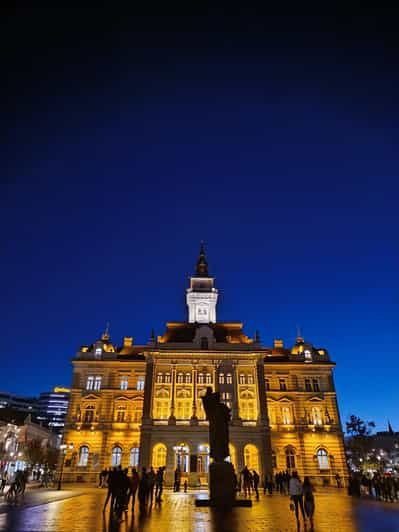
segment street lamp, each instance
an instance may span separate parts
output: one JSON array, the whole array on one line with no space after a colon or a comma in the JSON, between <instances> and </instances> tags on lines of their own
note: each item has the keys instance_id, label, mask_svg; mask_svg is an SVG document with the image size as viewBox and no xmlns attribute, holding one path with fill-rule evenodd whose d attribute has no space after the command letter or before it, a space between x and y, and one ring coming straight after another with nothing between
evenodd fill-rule
<instances>
[{"instance_id":1,"label":"street lamp","mask_svg":"<svg viewBox=\"0 0 399 532\"><path fill-rule=\"evenodd\" d=\"M64 465L68 447L71 451L73 449L73 445L72 443L68 445L66 444L62 444L60 445L60 449L62 453L62 457L60 473L58 483L57 490L61 490L63 471Z\"/></svg>"}]
</instances>

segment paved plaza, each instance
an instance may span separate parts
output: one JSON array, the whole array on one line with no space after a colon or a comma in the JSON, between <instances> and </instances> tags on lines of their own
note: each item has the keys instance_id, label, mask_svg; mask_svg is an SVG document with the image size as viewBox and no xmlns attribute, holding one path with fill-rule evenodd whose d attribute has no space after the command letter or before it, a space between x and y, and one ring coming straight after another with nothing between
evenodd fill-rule
<instances>
[{"instance_id":1,"label":"paved plaza","mask_svg":"<svg viewBox=\"0 0 399 532\"><path fill-rule=\"evenodd\" d=\"M154 507L145 517L140 517L137 509L133 517L130 510L126 518L120 523L109 521L109 511L103 516L102 507L106 492L97 488L66 487L63 491L49 490L30 490L26 497L24 506L11 508L3 502L0 503L0 530L27 532L88 532L92 531L111 532L131 532L137 530L164 532L209 532L220 532L297 531L295 520L289 509L289 497L276 494L271 497L262 495L259 501L253 500L253 508L235 508L227 515L208 508L196 508L194 504L195 497L200 495L193 493L179 493L165 492L161 506ZM354 500L346 495L343 490L318 490L316 497L315 532L399 532L399 503L390 504L365 500Z\"/></svg>"}]
</instances>

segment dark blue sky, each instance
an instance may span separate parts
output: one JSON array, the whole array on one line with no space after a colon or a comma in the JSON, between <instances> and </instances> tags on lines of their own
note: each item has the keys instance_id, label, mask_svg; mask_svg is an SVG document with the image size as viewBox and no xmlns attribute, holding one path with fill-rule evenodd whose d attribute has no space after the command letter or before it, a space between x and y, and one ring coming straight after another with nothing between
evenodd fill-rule
<instances>
[{"instance_id":1,"label":"dark blue sky","mask_svg":"<svg viewBox=\"0 0 399 532\"><path fill-rule=\"evenodd\" d=\"M152 327L161 335L165 321L186 319L184 292L197 257L199 241L205 239L210 269L220 291L218 320L243 320L250 335L258 328L266 346L277 336L292 344L299 323L307 340L328 348L337 365L336 382L343 419L353 412L384 427L388 418L399 431L398 396L398 173L398 87L395 12L383 16L289 17L270 17L249 11L227 18L217 11L198 17L124 17L103 10L91 11L22 9L10 14L6 21L9 54L5 66L8 82L3 90L5 102L1 224L2 336L0 389L31 395L71 380L70 360L79 345L93 341L110 320L112 338L119 344L123 335L133 335L137 343L146 342Z\"/></svg>"}]
</instances>

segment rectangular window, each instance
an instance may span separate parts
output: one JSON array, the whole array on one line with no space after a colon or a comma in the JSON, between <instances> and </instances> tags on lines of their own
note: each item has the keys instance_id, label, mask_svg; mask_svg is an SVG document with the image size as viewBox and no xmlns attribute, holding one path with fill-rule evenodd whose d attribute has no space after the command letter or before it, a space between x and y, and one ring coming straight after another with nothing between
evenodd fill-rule
<instances>
[{"instance_id":1,"label":"rectangular window","mask_svg":"<svg viewBox=\"0 0 399 532\"><path fill-rule=\"evenodd\" d=\"M136 390L137 389L139 391L143 391L144 389L145 380L144 376L139 376L137 380Z\"/></svg>"},{"instance_id":2,"label":"rectangular window","mask_svg":"<svg viewBox=\"0 0 399 532\"><path fill-rule=\"evenodd\" d=\"M165 379L164 381L165 383L169 383L171 382L171 378L170 373L166 373L165 375Z\"/></svg>"},{"instance_id":3,"label":"rectangular window","mask_svg":"<svg viewBox=\"0 0 399 532\"><path fill-rule=\"evenodd\" d=\"M312 391L312 388L310 379L306 378L308 379L305 379L305 391Z\"/></svg>"},{"instance_id":4,"label":"rectangular window","mask_svg":"<svg viewBox=\"0 0 399 532\"><path fill-rule=\"evenodd\" d=\"M245 384L245 376L244 374L240 374L239 379L239 383L241 384Z\"/></svg>"},{"instance_id":5,"label":"rectangular window","mask_svg":"<svg viewBox=\"0 0 399 532\"><path fill-rule=\"evenodd\" d=\"M89 376L87 379L86 388L88 390L93 390L94 382L94 378L93 376Z\"/></svg>"},{"instance_id":6,"label":"rectangular window","mask_svg":"<svg viewBox=\"0 0 399 532\"><path fill-rule=\"evenodd\" d=\"M286 379L280 378L279 381L280 389L281 391L285 391L287 390Z\"/></svg>"},{"instance_id":7,"label":"rectangular window","mask_svg":"<svg viewBox=\"0 0 399 532\"><path fill-rule=\"evenodd\" d=\"M247 383L249 384L253 384L253 375L251 374L250 373L247 377Z\"/></svg>"},{"instance_id":8,"label":"rectangular window","mask_svg":"<svg viewBox=\"0 0 399 532\"><path fill-rule=\"evenodd\" d=\"M206 376L206 384L211 384L212 382L212 377L210 373L207 373Z\"/></svg>"},{"instance_id":9,"label":"rectangular window","mask_svg":"<svg viewBox=\"0 0 399 532\"><path fill-rule=\"evenodd\" d=\"M118 409L117 412L116 421L119 422L124 422L125 420L125 410L123 409Z\"/></svg>"},{"instance_id":10,"label":"rectangular window","mask_svg":"<svg viewBox=\"0 0 399 532\"><path fill-rule=\"evenodd\" d=\"M313 379L313 391L318 392L320 391L319 383L318 379Z\"/></svg>"},{"instance_id":11,"label":"rectangular window","mask_svg":"<svg viewBox=\"0 0 399 532\"><path fill-rule=\"evenodd\" d=\"M232 384L232 374L228 373L226 377L226 383L228 384Z\"/></svg>"},{"instance_id":12,"label":"rectangular window","mask_svg":"<svg viewBox=\"0 0 399 532\"><path fill-rule=\"evenodd\" d=\"M197 380L199 384L203 384L204 382L204 375L203 373L199 373L198 375L198 379Z\"/></svg>"},{"instance_id":13,"label":"rectangular window","mask_svg":"<svg viewBox=\"0 0 399 532\"><path fill-rule=\"evenodd\" d=\"M220 373L219 376L219 384L223 384L225 383L224 374L225 373Z\"/></svg>"},{"instance_id":14,"label":"rectangular window","mask_svg":"<svg viewBox=\"0 0 399 532\"><path fill-rule=\"evenodd\" d=\"M128 377L126 376L122 376L124 377L121 377L120 385L120 389L123 390L127 390L128 388Z\"/></svg>"},{"instance_id":15,"label":"rectangular window","mask_svg":"<svg viewBox=\"0 0 399 532\"><path fill-rule=\"evenodd\" d=\"M101 376L97 376L95 377L94 386L94 390L99 391L101 388L102 377Z\"/></svg>"},{"instance_id":16,"label":"rectangular window","mask_svg":"<svg viewBox=\"0 0 399 532\"><path fill-rule=\"evenodd\" d=\"M162 383L163 381L163 375L162 373L158 373L157 376L157 380L156 378L157 383Z\"/></svg>"}]
</instances>

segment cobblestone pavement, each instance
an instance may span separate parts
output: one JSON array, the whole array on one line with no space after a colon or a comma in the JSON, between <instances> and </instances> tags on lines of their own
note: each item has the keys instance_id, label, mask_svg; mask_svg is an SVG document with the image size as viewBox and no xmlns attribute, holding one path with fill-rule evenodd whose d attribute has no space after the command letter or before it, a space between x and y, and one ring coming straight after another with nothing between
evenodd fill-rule
<instances>
[{"instance_id":1,"label":"cobblestone pavement","mask_svg":"<svg viewBox=\"0 0 399 532\"><path fill-rule=\"evenodd\" d=\"M0 530L27 532L132 532L137 530L163 532L220 532L297 531L294 517L289 508L289 498L281 495L265 496L261 495L260 501L253 501L253 508L236 508L226 515L209 508L196 508L194 504L195 494L165 492L162 505L154 508L145 516L140 517L137 509L133 517L130 511L121 523L110 521L108 512L102 514L102 507L105 497L105 490L91 488L67 489L58 493L62 500L54 500L54 493L42 493L42 499L32 500L29 507L13 508L0 515ZM363 500L359 501L350 499L343 491L331 490L319 490L316 495L315 532L399 532L399 503L390 504ZM300 530L305 530L301 521Z\"/></svg>"}]
</instances>

